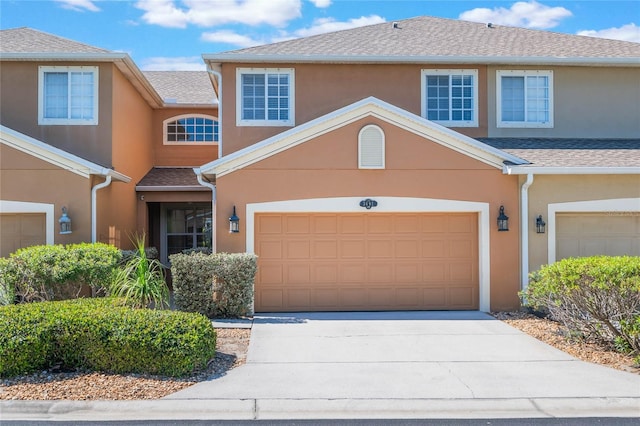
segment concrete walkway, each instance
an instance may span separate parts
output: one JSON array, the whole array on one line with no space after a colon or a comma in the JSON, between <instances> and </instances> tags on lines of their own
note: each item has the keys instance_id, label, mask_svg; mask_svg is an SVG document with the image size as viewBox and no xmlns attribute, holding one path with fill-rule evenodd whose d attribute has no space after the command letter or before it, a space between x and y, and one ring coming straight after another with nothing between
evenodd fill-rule
<instances>
[{"instance_id":1,"label":"concrete walkway","mask_svg":"<svg viewBox=\"0 0 640 426\"><path fill-rule=\"evenodd\" d=\"M1 418L14 418L16 409L33 410L35 415L18 417L70 420L93 414L96 419L216 419L331 418L476 418L543 417L640 417L640 376L580 361L480 312L383 312L379 313L320 313L261 315L254 318L251 341L246 364L215 380L200 383L158 401L73 403L67 402L20 405L0 404Z\"/></svg>"}]
</instances>

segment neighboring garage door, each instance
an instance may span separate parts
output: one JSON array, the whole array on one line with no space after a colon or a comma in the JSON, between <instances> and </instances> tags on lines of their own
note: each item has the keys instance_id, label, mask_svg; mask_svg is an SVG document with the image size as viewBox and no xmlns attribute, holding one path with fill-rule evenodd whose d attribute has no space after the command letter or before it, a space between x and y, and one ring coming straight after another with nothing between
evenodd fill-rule
<instances>
[{"instance_id":1,"label":"neighboring garage door","mask_svg":"<svg viewBox=\"0 0 640 426\"><path fill-rule=\"evenodd\" d=\"M394 310L453 309L478 309L478 237L476 213L453 214L375 213L322 213L314 214L302 213L256 214L255 246L259 264L256 286L255 310L259 312L280 311Z\"/></svg>"},{"instance_id":2,"label":"neighboring garage door","mask_svg":"<svg viewBox=\"0 0 640 426\"><path fill-rule=\"evenodd\" d=\"M6 257L11 253L20 248L35 245L41 245L46 243L46 231L45 214L34 213L16 214L4 213L0 215L0 257Z\"/></svg>"},{"instance_id":3,"label":"neighboring garage door","mask_svg":"<svg viewBox=\"0 0 640 426\"><path fill-rule=\"evenodd\" d=\"M640 214L629 212L630 213L594 214L581 213L577 214L557 214L556 219L556 254L557 260L570 257L580 257L596 255L629 255L640 256Z\"/></svg>"}]
</instances>

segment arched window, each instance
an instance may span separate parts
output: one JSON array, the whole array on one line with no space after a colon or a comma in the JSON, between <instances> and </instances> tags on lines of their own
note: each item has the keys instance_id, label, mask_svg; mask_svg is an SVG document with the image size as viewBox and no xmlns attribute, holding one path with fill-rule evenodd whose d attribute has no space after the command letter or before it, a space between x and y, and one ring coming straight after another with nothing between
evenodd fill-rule
<instances>
[{"instance_id":1,"label":"arched window","mask_svg":"<svg viewBox=\"0 0 640 426\"><path fill-rule=\"evenodd\" d=\"M375 125L367 125L360 130L358 138L358 153L359 169L385 169L385 136L383 130L379 127Z\"/></svg>"},{"instance_id":2,"label":"arched window","mask_svg":"<svg viewBox=\"0 0 640 426\"><path fill-rule=\"evenodd\" d=\"M215 117L199 114L193 114L189 115L184 115L170 118L164 121L164 144L191 144L214 143L218 142L219 138L219 129L218 122Z\"/></svg>"}]
</instances>

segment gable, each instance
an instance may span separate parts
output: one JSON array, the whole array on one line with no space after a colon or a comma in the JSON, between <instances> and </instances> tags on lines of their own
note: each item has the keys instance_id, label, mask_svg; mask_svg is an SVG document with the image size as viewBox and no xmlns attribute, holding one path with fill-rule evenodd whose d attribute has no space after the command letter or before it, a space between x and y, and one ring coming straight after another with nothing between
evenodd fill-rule
<instances>
[{"instance_id":1,"label":"gable","mask_svg":"<svg viewBox=\"0 0 640 426\"><path fill-rule=\"evenodd\" d=\"M367 119L381 124L385 122L385 127L400 129L480 162L501 170L505 161L515 164L526 164L526 161L420 117L375 98L370 97L303 124L202 166L195 171L211 177L220 177L253 164L342 128L358 121ZM357 126L352 129L356 134L352 139L357 143L357 132L362 128ZM338 146L340 154L348 147ZM334 153L334 160L340 162L338 153ZM416 164L419 168L425 168L424 163ZM420 158L415 155L412 161L416 161ZM357 155L357 150L353 155Z\"/></svg>"}]
</instances>

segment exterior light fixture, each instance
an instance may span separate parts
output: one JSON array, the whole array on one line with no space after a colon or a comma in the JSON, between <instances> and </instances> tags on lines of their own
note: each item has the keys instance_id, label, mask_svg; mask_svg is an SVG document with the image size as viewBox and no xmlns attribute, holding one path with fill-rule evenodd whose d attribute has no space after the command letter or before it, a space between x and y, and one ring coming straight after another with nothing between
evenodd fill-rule
<instances>
[{"instance_id":1,"label":"exterior light fixture","mask_svg":"<svg viewBox=\"0 0 640 426\"><path fill-rule=\"evenodd\" d=\"M544 221L541 214L536 219L536 232L539 234L544 234L545 232L546 223Z\"/></svg>"},{"instance_id":2,"label":"exterior light fixture","mask_svg":"<svg viewBox=\"0 0 640 426\"><path fill-rule=\"evenodd\" d=\"M68 216L67 213L67 209L66 207L62 207L62 215L59 220L60 230L60 234L70 234L72 233L71 226L71 220Z\"/></svg>"},{"instance_id":3,"label":"exterior light fixture","mask_svg":"<svg viewBox=\"0 0 640 426\"><path fill-rule=\"evenodd\" d=\"M504 206L500 206L499 211L499 215L497 219L498 231L508 231L508 221L509 217L504 214Z\"/></svg>"},{"instance_id":4,"label":"exterior light fixture","mask_svg":"<svg viewBox=\"0 0 640 426\"><path fill-rule=\"evenodd\" d=\"M232 233L239 233L239 218L236 214L236 209L235 204L233 208L233 213L231 217L229 217L229 226L230 224L229 232Z\"/></svg>"}]
</instances>

